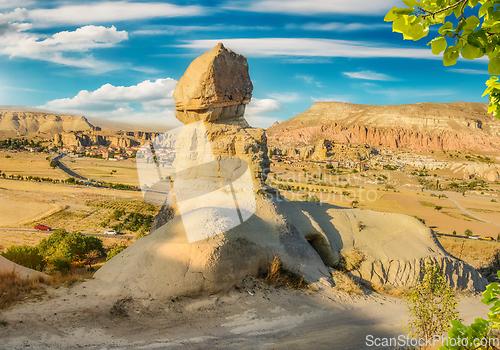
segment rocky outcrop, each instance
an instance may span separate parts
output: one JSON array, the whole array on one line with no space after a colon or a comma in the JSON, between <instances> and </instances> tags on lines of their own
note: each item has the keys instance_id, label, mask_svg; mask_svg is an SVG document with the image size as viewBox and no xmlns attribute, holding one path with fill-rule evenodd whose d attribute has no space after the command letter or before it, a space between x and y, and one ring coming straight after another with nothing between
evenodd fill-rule
<instances>
[{"instance_id":1,"label":"rocky outcrop","mask_svg":"<svg viewBox=\"0 0 500 350\"><path fill-rule=\"evenodd\" d=\"M352 144L332 141L324 139L320 139L314 144L309 146L297 147L283 145L275 146L267 146L274 154L299 159L322 161L333 159L337 161L362 161L368 159L372 156L377 155L378 151L373 147L363 144Z\"/></svg>"},{"instance_id":2,"label":"rocky outcrop","mask_svg":"<svg viewBox=\"0 0 500 350\"><path fill-rule=\"evenodd\" d=\"M85 117L73 115L65 115L31 112L6 110L8 111L0 111L0 130L5 131L15 131L18 136L24 136L33 133L46 133L51 134L64 132L90 130L94 127L89 123Z\"/></svg>"},{"instance_id":3,"label":"rocky outcrop","mask_svg":"<svg viewBox=\"0 0 500 350\"><path fill-rule=\"evenodd\" d=\"M266 271L275 256L279 256L285 268L303 275L305 281L330 292L335 283L329 271L348 261L354 268L350 269L368 284L408 286L420 271L418 262L427 256L446 265L445 271L455 288L476 291L484 289L484 281L476 271L464 263L449 256L441 247L430 229L414 218L405 215L341 209L331 205L308 202L288 202L273 189L265 186L266 170L269 164L267 142L264 130L247 126L238 108L212 113L217 108L225 108L217 97L201 105L200 96L223 96L232 89L213 83L217 81L231 82L231 76L244 77L248 68L244 57L219 45L195 61L197 72L214 72L211 86L199 82L198 89L191 85L195 78L180 80L175 91L191 91L174 94L183 102L178 117L186 123L181 129L159 136L141 147L141 154L148 160L141 163L138 157L139 175L145 199L172 205L173 214L165 209L155 224L155 230L107 262L98 270L86 291L92 290L99 295L162 299L226 292L248 276L259 276ZM248 80L237 78L234 84L244 87L252 86ZM327 141L317 144L326 154L329 145ZM203 106L197 114L184 106ZM225 117L211 120L216 114ZM246 97L252 89L245 89ZM175 159L169 162L175 150Z\"/></svg>"},{"instance_id":4,"label":"rocky outcrop","mask_svg":"<svg viewBox=\"0 0 500 350\"><path fill-rule=\"evenodd\" d=\"M283 145L297 147L301 147L313 144L321 139L350 143L365 143L369 145L407 149L411 151L431 151L473 149L487 151L495 151L500 149L500 121L487 112L486 104L460 102L444 104L428 103L388 106L359 105L333 102L317 102L309 110L286 121L272 126L266 131L270 145L278 147Z\"/></svg>"},{"instance_id":5,"label":"rocky outcrop","mask_svg":"<svg viewBox=\"0 0 500 350\"><path fill-rule=\"evenodd\" d=\"M369 285L379 287L383 286L396 289L408 288L414 285L422 277L421 272L426 262L436 263L444 273L445 278L450 286L457 290L473 291L485 289L486 281L482 277L473 267L463 262L451 257L445 256L433 256L428 259L423 258L408 260L372 260L364 261L358 269L351 271L351 274L364 281Z\"/></svg>"},{"instance_id":6,"label":"rocky outcrop","mask_svg":"<svg viewBox=\"0 0 500 350\"><path fill-rule=\"evenodd\" d=\"M245 107L250 101L253 88L248 71L248 65L245 57L225 48L222 43L220 43L210 51L194 60L181 78L174 92L176 117L183 123L189 123L195 121L201 121L214 122L220 120L225 120L234 123L243 123L245 127L249 126L243 118Z\"/></svg>"},{"instance_id":7,"label":"rocky outcrop","mask_svg":"<svg viewBox=\"0 0 500 350\"><path fill-rule=\"evenodd\" d=\"M139 146L146 141L153 139L159 133L145 132L128 132L116 133L95 131L87 132L83 132L74 132L62 133L54 135L54 144L59 146L62 142L62 145L67 147L74 146L79 147L81 146L86 147L95 145L100 146L105 146L125 148Z\"/></svg>"}]
</instances>

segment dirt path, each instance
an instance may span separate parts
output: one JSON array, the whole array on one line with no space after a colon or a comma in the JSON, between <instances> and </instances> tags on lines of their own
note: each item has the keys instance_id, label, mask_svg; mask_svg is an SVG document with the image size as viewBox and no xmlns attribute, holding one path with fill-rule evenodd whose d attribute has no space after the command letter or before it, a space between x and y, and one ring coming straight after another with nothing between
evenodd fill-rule
<instances>
[{"instance_id":1,"label":"dirt path","mask_svg":"<svg viewBox=\"0 0 500 350\"><path fill-rule=\"evenodd\" d=\"M401 327L401 322L406 319L406 308L401 299L372 294L362 297L351 296L341 293L312 293L308 291L286 291L247 287L233 290L225 295L193 299L182 299L168 301L146 300L138 301L86 296L84 284L74 289L61 288L52 292L53 298L41 302L21 305L0 314L0 319L9 323L0 329L0 349L19 349L28 347L38 349L181 349L357 349L366 348L367 335L379 338L395 337L406 334ZM461 317L470 322L476 317L485 317L487 310L478 297L462 299L460 307ZM372 349L384 349L375 345Z\"/></svg>"}]
</instances>

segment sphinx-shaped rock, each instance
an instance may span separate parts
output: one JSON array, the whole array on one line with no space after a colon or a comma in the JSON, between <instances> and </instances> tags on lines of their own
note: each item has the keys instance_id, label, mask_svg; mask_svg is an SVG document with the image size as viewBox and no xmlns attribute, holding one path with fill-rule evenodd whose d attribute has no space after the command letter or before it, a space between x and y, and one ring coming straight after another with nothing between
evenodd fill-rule
<instances>
[{"instance_id":1,"label":"sphinx-shaped rock","mask_svg":"<svg viewBox=\"0 0 500 350\"><path fill-rule=\"evenodd\" d=\"M266 271L275 256L279 256L285 268L304 276L305 281L331 291L334 284L330 271L350 255L363 256L351 273L371 285L410 286L419 275L422 258L429 256L443 266L451 283L458 289L482 290L485 282L476 270L447 254L436 240L431 230L417 220L401 214L387 214L361 210L349 210L331 205L308 202L290 202L265 186L266 173L269 163L265 130L249 127L243 116L244 106L250 100L251 86L246 58L219 45L194 61L180 80L175 95L177 117L186 124L176 133L175 140L170 135L157 137L151 141L155 150L154 162L146 162L145 169L151 169L151 191L144 191L145 199L150 193L162 195L161 188L170 188L167 200L175 198L172 209L157 217L153 231L110 260L95 274L92 289L100 295L113 295L160 299L226 292L248 276L257 276ZM169 163L165 160L173 153L176 158ZM156 191L154 181L161 183ZM174 173L164 173L170 168ZM162 142L168 145L161 149Z\"/></svg>"},{"instance_id":2,"label":"sphinx-shaped rock","mask_svg":"<svg viewBox=\"0 0 500 350\"><path fill-rule=\"evenodd\" d=\"M230 119L237 120L244 115L245 107L250 101L253 88L248 71L248 65L245 57L231 50L226 49L220 42L216 47L194 60L179 81L174 92L176 117L185 124L197 121L203 121L212 122Z\"/></svg>"}]
</instances>

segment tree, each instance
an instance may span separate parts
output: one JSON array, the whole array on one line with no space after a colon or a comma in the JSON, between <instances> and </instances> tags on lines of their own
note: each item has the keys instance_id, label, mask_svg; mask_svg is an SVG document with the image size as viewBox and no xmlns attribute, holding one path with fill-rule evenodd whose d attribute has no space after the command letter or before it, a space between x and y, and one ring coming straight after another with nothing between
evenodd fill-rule
<instances>
[{"instance_id":1,"label":"tree","mask_svg":"<svg viewBox=\"0 0 500 350\"><path fill-rule=\"evenodd\" d=\"M483 95L489 95L489 107L488 112L500 119L500 83L495 75L500 75L500 10L498 0L402 0L407 7L403 8L393 7L385 16L384 20L393 23L393 31L404 34L402 38L416 41L428 36L430 26L439 25L438 34L429 43L432 53L437 55L443 52L443 62L445 66L455 65L460 55L465 59L472 60L487 56L489 61L488 71L491 76L486 83L487 87ZM467 10L468 17L464 15L467 6L473 10Z\"/></svg>"},{"instance_id":2,"label":"tree","mask_svg":"<svg viewBox=\"0 0 500 350\"><path fill-rule=\"evenodd\" d=\"M407 329L413 338L431 339L435 336L441 335L448 327L451 321L460 319L457 309L458 301L453 292L452 288L447 283L441 269L436 262L432 261L430 258L426 258L421 271L422 278L416 284L409 295L406 298L406 303L408 307L408 313L411 317Z\"/></svg>"},{"instance_id":3,"label":"tree","mask_svg":"<svg viewBox=\"0 0 500 350\"><path fill-rule=\"evenodd\" d=\"M480 302L492 306L488 309L492 312L487 314L488 319L476 318L474 323L469 326L464 325L460 320L451 320L451 327L448 331L448 336L440 350L460 349L469 350L484 349L489 350L498 349L498 337L493 330L498 330L500 326L500 283L494 282L488 285L483 293L484 298ZM500 280L500 270L497 273ZM456 345L458 344L465 344L464 346Z\"/></svg>"},{"instance_id":4,"label":"tree","mask_svg":"<svg viewBox=\"0 0 500 350\"><path fill-rule=\"evenodd\" d=\"M55 168L55 167L59 166L59 162L56 160L51 160L50 162L50 166L51 168Z\"/></svg>"},{"instance_id":5,"label":"tree","mask_svg":"<svg viewBox=\"0 0 500 350\"><path fill-rule=\"evenodd\" d=\"M441 206L435 206L434 209L438 211L440 211L444 208Z\"/></svg>"},{"instance_id":6,"label":"tree","mask_svg":"<svg viewBox=\"0 0 500 350\"><path fill-rule=\"evenodd\" d=\"M464 232L465 236L469 237L473 235L473 231L469 229L466 229Z\"/></svg>"}]
</instances>

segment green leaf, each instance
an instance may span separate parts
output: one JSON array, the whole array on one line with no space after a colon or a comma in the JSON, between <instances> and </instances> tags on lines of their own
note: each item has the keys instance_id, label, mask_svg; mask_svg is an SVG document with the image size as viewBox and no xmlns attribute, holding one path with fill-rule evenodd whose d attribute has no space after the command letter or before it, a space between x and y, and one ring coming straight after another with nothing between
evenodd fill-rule
<instances>
[{"instance_id":1,"label":"green leaf","mask_svg":"<svg viewBox=\"0 0 500 350\"><path fill-rule=\"evenodd\" d=\"M439 28L438 32L443 35L450 31L453 31L454 33L454 27L452 23L448 21Z\"/></svg>"},{"instance_id":2,"label":"green leaf","mask_svg":"<svg viewBox=\"0 0 500 350\"><path fill-rule=\"evenodd\" d=\"M477 28L479 24L479 20L476 16L472 15L473 16L468 17L466 21L466 24L464 28L464 31L468 31L472 32L473 31Z\"/></svg>"},{"instance_id":3,"label":"green leaf","mask_svg":"<svg viewBox=\"0 0 500 350\"><path fill-rule=\"evenodd\" d=\"M443 37L439 37L434 39L430 42L431 46L432 53L435 55L437 55L444 51L447 47L447 43L445 38Z\"/></svg>"},{"instance_id":4,"label":"green leaf","mask_svg":"<svg viewBox=\"0 0 500 350\"><path fill-rule=\"evenodd\" d=\"M480 18L484 16L487 12L489 8L493 7L493 4L491 2L487 1L481 6L478 12L478 14Z\"/></svg>"},{"instance_id":5,"label":"green leaf","mask_svg":"<svg viewBox=\"0 0 500 350\"><path fill-rule=\"evenodd\" d=\"M446 66L450 66L456 64L457 60L459 56L459 52L457 51L455 46L451 46L446 49L443 55L443 64Z\"/></svg>"},{"instance_id":6,"label":"green leaf","mask_svg":"<svg viewBox=\"0 0 500 350\"><path fill-rule=\"evenodd\" d=\"M393 7L392 11L397 15L408 15L412 14L415 10L414 8L401 8Z\"/></svg>"},{"instance_id":7,"label":"green leaf","mask_svg":"<svg viewBox=\"0 0 500 350\"><path fill-rule=\"evenodd\" d=\"M401 17L394 13L394 10L398 8L396 7L392 7L392 9L388 12L384 18L385 23L386 22L390 22L393 21L398 18Z\"/></svg>"},{"instance_id":8,"label":"green leaf","mask_svg":"<svg viewBox=\"0 0 500 350\"><path fill-rule=\"evenodd\" d=\"M491 59L488 65L488 71L490 75L499 75L500 73L500 58L498 57Z\"/></svg>"},{"instance_id":9,"label":"green leaf","mask_svg":"<svg viewBox=\"0 0 500 350\"><path fill-rule=\"evenodd\" d=\"M402 0L405 5L410 6L419 6L419 3L415 0Z\"/></svg>"},{"instance_id":10,"label":"green leaf","mask_svg":"<svg viewBox=\"0 0 500 350\"><path fill-rule=\"evenodd\" d=\"M463 48L461 52L463 58L471 60L473 60L479 56L480 54L480 49L467 43L466 43Z\"/></svg>"}]
</instances>

